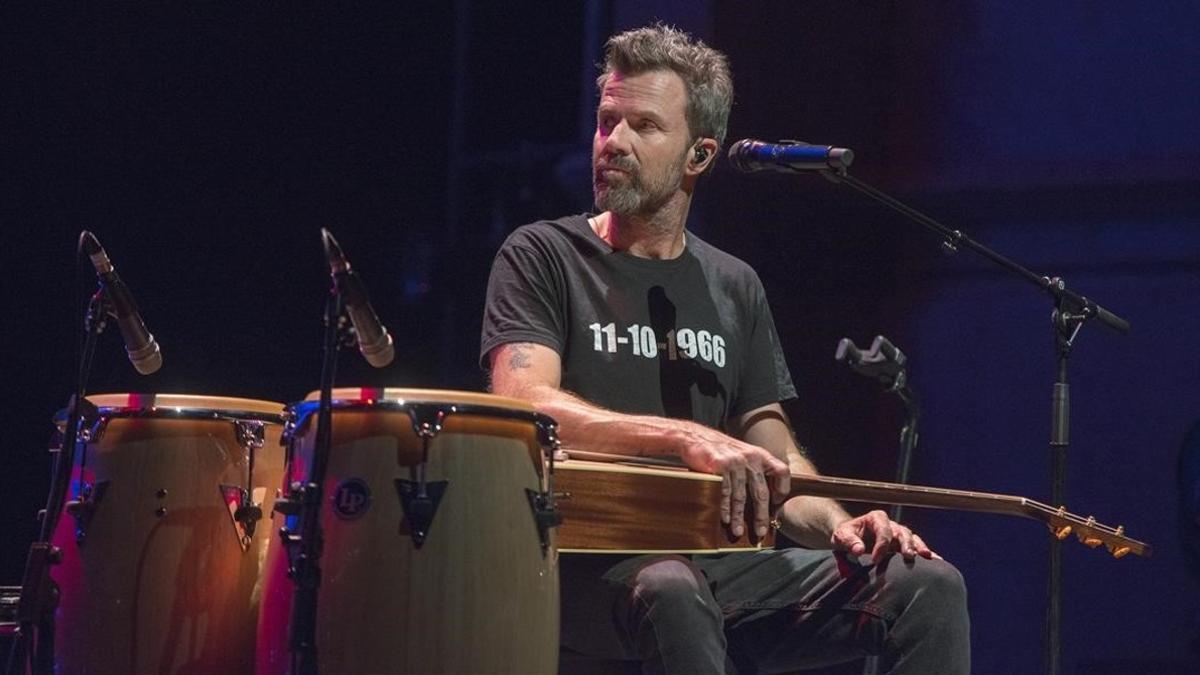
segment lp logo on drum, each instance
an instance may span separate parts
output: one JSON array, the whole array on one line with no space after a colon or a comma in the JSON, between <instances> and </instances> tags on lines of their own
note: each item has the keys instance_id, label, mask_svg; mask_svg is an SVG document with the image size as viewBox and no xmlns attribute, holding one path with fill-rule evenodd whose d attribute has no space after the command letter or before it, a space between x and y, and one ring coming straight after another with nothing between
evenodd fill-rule
<instances>
[{"instance_id":1,"label":"lp logo on drum","mask_svg":"<svg viewBox=\"0 0 1200 675\"><path fill-rule=\"evenodd\" d=\"M371 497L370 489L362 479L356 478L350 478L339 483L331 498L333 510L338 517L345 520L353 520L362 517L370 507Z\"/></svg>"}]
</instances>

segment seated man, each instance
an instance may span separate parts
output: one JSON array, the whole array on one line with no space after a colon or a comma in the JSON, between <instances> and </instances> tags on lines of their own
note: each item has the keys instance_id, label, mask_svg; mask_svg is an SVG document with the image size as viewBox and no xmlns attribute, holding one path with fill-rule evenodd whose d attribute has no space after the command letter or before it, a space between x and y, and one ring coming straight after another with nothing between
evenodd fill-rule
<instances>
[{"instance_id":1,"label":"seated man","mask_svg":"<svg viewBox=\"0 0 1200 675\"><path fill-rule=\"evenodd\" d=\"M659 25L615 35L607 45L593 147L595 213L526 225L513 232L495 258L488 290L481 349L495 393L525 399L559 422L563 447L616 454L673 456L693 470L723 476L722 520L740 537L747 508L759 537L770 527L769 504L789 494L789 472L815 473L796 444L780 403L796 396L761 283L753 269L684 229L692 195L700 176L713 166L724 139L733 85L725 56L672 28ZM804 548L687 557L677 556L562 555L562 644L585 655L641 662L646 673L779 672L880 654L882 669L891 673L968 673L969 633L962 576L913 533L878 510L855 518L830 499L799 495L784 502L778 513L780 529Z\"/></svg>"}]
</instances>

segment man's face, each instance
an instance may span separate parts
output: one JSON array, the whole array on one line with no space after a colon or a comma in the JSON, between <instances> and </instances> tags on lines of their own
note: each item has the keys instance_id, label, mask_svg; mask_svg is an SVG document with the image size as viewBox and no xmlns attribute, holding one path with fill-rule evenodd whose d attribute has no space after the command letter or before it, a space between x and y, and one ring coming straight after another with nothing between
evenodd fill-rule
<instances>
[{"instance_id":1,"label":"man's face","mask_svg":"<svg viewBox=\"0 0 1200 675\"><path fill-rule=\"evenodd\" d=\"M680 187L689 147L690 135L685 115L686 91L682 78L670 70L656 70L632 76L613 71L604 87L597 110L597 124L593 142L593 190L597 209L621 215L650 215L662 207Z\"/></svg>"}]
</instances>

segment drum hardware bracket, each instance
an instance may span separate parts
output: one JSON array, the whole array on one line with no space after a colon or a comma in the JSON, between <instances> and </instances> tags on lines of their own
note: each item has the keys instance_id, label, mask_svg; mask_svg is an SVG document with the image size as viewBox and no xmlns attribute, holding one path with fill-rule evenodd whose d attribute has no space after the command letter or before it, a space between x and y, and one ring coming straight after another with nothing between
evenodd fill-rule
<instances>
[{"instance_id":1,"label":"drum hardware bracket","mask_svg":"<svg viewBox=\"0 0 1200 675\"><path fill-rule=\"evenodd\" d=\"M246 530L246 537L252 537L257 521L261 520L263 513L260 505L256 503L250 503L249 505L239 507L234 514L234 518L239 522L243 524Z\"/></svg>"},{"instance_id":2,"label":"drum hardware bracket","mask_svg":"<svg viewBox=\"0 0 1200 675\"><path fill-rule=\"evenodd\" d=\"M251 500L249 491L237 485L220 484L218 487L223 500L226 506L236 505L230 512L231 517L239 543L244 552L248 550L256 528L257 522L262 519L263 515L261 504Z\"/></svg>"},{"instance_id":3,"label":"drum hardware bracket","mask_svg":"<svg viewBox=\"0 0 1200 675\"><path fill-rule=\"evenodd\" d=\"M65 509L66 513L75 519L75 537L77 544L83 544L86 538L88 526L109 484L109 481L99 481L94 484L88 483L83 483L78 498L66 502Z\"/></svg>"},{"instance_id":4,"label":"drum hardware bracket","mask_svg":"<svg viewBox=\"0 0 1200 675\"><path fill-rule=\"evenodd\" d=\"M424 441L424 456L422 461L427 461L428 441L432 439L442 430L445 418L451 412L438 405L410 404L407 408L415 434Z\"/></svg>"},{"instance_id":5,"label":"drum hardware bracket","mask_svg":"<svg viewBox=\"0 0 1200 675\"><path fill-rule=\"evenodd\" d=\"M300 515L307 506L319 503L320 499L320 487L313 483L305 484L297 481L290 484L286 497L278 499L274 502L274 511L288 517Z\"/></svg>"},{"instance_id":6,"label":"drum hardware bracket","mask_svg":"<svg viewBox=\"0 0 1200 675\"><path fill-rule=\"evenodd\" d=\"M526 488L525 491L533 513L534 521L538 531L543 557L547 555L550 546L549 535L549 529L562 525L563 517L554 504L554 494Z\"/></svg>"},{"instance_id":7,"label":"drum hardware bracket","mask_svg":"<svg viewBox=\"0 0 1200 675\"><path fill-rule=\"evenodd\" d=\"M245 452L244 457L249 468L248 480L252 480L254 456L255 451L263 449L265 442L265 423L257 420L247 420L239 419L234 421L235 432L238 443L242 446ZM246 489L250 489L252 485L248 484Z\"/></svg>"},{"instance_id":8,"label":"drum hardware bracket","mask_svg":"<svg viewBox=\"0 0 1200 675\"><path fill-rule=\"evenodd\" d=\"M84 417L82 420L79 433L79 441L83 443L99 442L103 437L109 421L109 417L101 415L95 418Z\"/></svg>"},{"instance_id":9,"label":"drum hardware bracket","mask_svg":"<svg viewBox=\"0 0 1200 675\"><path fill-rule=\"evenodd\" d=\"M395 478L395 485L404 515L403 524L407 524L414 546L419 549L423 546L442 498L448 486L448 481L411 481Z\"/></svg>"},{"instance_id":10,"label":"drum hardware bracket","mask_svg":"<svg viewBox=\"0 0 1200 675\"><path fill-rule=\"evenodd\" d=\"M306 562L304 549L306 545L301 534L287 526L283 526L277 531L288 559L288 577L296 582L297 586L311 584L314 589L319 582L319 571L315 565ZM300 516L309 508L316 508L314 504L319 504L321 491L315 483L290 482L287 497L275 500L273 510L289 518ZM317 558L321 555L321 540L318 533L311 546Z\"/></svg>"},{"instance_id":11,"label":"drum hardware bracket","mask_svg":"<svg viewBox=\"0 0 1200 675\"><path fill-rule=\"evenodd\" d=\"M535 424L538 434L539 442L543 447L548 448L551 452L551 460L557 459L561 460L569 458L567 452L561 448L561 442L557 434L557 423L550 419L539 416Z\"/></svg>"},{"instance_id":12,"label":"drum hardware bracket","mask_svg":"<svg viewBox=\"0 0 1200 675\"><path fill-rule=\"evenodd\" d=\"M257 420L236 419L234 423L235 433L238 443L242 446L247 467L246 486L242 488L224 485L220 486L223 495L228 502L230 490L237 490L237 506L232 515L235 526L239 526L239 539L243 550L247 550L255 531L257 522L263 518L261 503L252 499L253 490L254 460L256 453L265 446L265 423Z\"/></svg>"},{"instance_id":13,"label":"drum hardware bracket","mask_svg":"<svg viewBox=\"0 0 1200 675\"><path fill-rule=\"evenodd\" d=\"M108 419L101 414L99 407L85 397L81 399L77 409L80 417L79 429L77 441L89 442L90 441L99 440ZM52 453L61 452L66 432L67 420L60 414L55 416L54 423L54 432L47 450Z\"/></svg>"}]
</instances>

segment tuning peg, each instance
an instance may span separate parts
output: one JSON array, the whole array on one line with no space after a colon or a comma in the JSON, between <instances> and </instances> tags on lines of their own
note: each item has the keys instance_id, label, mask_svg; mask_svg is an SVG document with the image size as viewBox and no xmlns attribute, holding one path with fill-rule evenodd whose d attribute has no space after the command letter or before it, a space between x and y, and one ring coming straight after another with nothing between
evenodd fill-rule
<instances>
[{"instance_id":1,"label":"tuning peg","mask_svg":"<svg viewBox=\"0 0 1200 675\"><path fill-rule=\"evenodd\" d=\"M1094 516L1089 516L1085 524L1085 529L1077 534L1079 541L1090 548L1094 548L1104 543L1102 539L1100 539L1089 533L1096 524Z\"/></svg>"},{"instance_id":2,"label":"tuning peg","mask_svg":"<svg viewBox=\"0 0 1200 675\"><path fill-rule=\"evenodd\" d=\"M1131 552L1131 547L1127 546L1122 546L1115 544L1110 544L1107 548L1114 558L1120 558ZM1116 537L1122 537L1124 534L1124 525L1119 525L1115 531Z\"/></svg>"},{"instance_id":3,"label":"tuning peg","mask_svg":"<svg viewBox=\"0 0 1200 675\"><path fill-rule=\"evenodd\" d=\"M1064 525L1057 528L1052 528L1052 533L1059 541L1064 540L1072 533L1072 527L1069 525Z\"/></svg>"}]
</instances>

